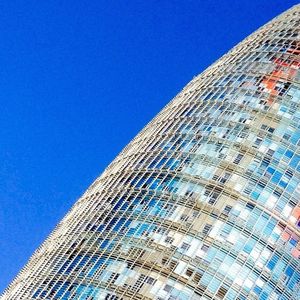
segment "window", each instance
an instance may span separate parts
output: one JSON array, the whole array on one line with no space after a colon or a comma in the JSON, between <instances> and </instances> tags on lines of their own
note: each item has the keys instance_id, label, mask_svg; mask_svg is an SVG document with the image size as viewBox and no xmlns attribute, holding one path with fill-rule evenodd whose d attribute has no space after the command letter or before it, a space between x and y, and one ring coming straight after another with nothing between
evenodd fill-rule
<instances>
[{"instance_id":1,"label":"window","mask_svg":"<svg viewBox=\"0 0 300 300\"><path fill-rule=\"evenodd\" d=\"M189 267L186 271L186 275L191 276L193 274L194 270L190 268Z\"/></svg>"},{"instance_id":2,"label":"window","mask_svg":"<svg viewBox=\"0 0 300 300\"><path fill-rule=\"evenodd\" d=\"M173 288L171 288L173 287L167 284L166 285L164 288L165 291L167 292L171 292Z\"/></svg>"},{"instance_id":3,"label":"window","mask_svg":"<svg viewBox=\"0 0 300 300\"><path fill-rule=\"evenodd\" d=\"M200 281L202 277L202 274L199 273L195 273L193 280L193 282L197 283L197 285Z\"/></svg>"},{"instance_id":4,"label":"window","mask_svg":"<svg viewBox=\"0 0 300 300\"><path fill-rule=\"evenodd\" d=\"M223 213L227 215L229 214L232 208L232 206L228 205L226 205L224 209Z\"/></svg>"},{"instance_id":5,"label":"window","mask_svg":"<svg viewBox=\"0 0 300 300\"><path fill-rule=\"evenodd\" d=\"M171 270L174 270L177 266L178 264L179 263L174 260L171 260L169 264Z\"/></svg>"},{"instance_id":6,"label":"window","mask_svg":"<svg viewBox=\"0 0 300 300\"><path fill-rule=\"evenodd\" d=\"M202 231L203 234L206 235L209 233L212 227L212 225L210 224L205 224L205 225Z\"/></svg>"},{"instance_id":7,"label":"window","mask_svg":"<svg viewBox=\"0 0 300 300\"><path fill-rule=\"evenodd\" d=\"M166 243L170 243L171 244L174 240L174 238L167 236L165 240Z\"/></svg>"},{"instance_id":8,"label":"window","mask_svg":"<svg viewBox=\"0 0 300 300\"><path fill-rule=\"evenodd\" d=\"M234 160L233 163L235 164L239 164L241 160L243 157L243 155L242 154L238 154Z\"/></svg>"},{"instance_id":9,"label":"window","mask_svg":"<svg viewBox=\"0 0 300 300\"><path fill-rule=\"evenodd\" d=\"M190 247L191 246L187 243L183 242L182 246L181 244L181 249L185 251L187 251Z\"/></svg>"},{"instance_id":10,"label":"window","mask_svg":"<svg viewBox=\"0 0 300 300\"><path fill-rule=\"evenodd\" d=\"M182 214L180 218L181 221L187 221L189 217L188 215L184 214Z\"/></svg>"},{"instance_id":11,"label":"window","mask_svg":"<svg viewBox=\"0 0 300 300\"><path fill-rule=\"evenodd\" d=\"M225 296L227 292L227 289L223 286L221 286L218 291L216 295L220 298L223 299Z\"/></svg>"},{"instance_id":12,"label":"window","mask_svg":"<svg viewBox=\"0 0 300 300\"><path fill-rule=\"evenodd\" d=\"M157 280L151 277L147 277L146 282L147 283L151 285L154 285L156 281Z\"/></svg>"}]
</instances>

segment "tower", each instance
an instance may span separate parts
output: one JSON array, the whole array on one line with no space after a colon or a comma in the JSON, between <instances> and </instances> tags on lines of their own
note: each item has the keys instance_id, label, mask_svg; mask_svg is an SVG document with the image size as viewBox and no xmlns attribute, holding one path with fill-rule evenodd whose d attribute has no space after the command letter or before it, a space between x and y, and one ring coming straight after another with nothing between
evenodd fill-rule
<instances>
[{"instance_id":1,"label":"tower","mask_svg":"<svg viewBox=\"0 0 300 300\"><path fill-rule=\"evenodd\" d=\"M117 157L76 203L50 236L37 250L28 263L4 293L1 299L115 299L300 299L300 288L300 100L300 7L296 6L255 32L204 72L192 80L139 134Z\"/></svg>"}]
</instances>

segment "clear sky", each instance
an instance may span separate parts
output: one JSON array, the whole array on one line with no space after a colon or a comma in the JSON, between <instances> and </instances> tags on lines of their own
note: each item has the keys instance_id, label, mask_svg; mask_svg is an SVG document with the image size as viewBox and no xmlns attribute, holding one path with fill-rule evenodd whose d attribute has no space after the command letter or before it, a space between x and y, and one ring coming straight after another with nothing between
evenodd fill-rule
<instances>
[{"instance_id":1,"label":"clear sky","mask_svg":"<svg viewBox=\"0 0 300 300\"><path fill-rule=\"evenodd\" d=\"M181 90L185 84L254 30L298 2L286 0L184 0L180 1L154 0L105 1L99 0L82 1L76 0L27 1L3 0L0 4L0 161L0 291L4 289L26 262L32 253L47 236L76 200L119 152L165 104Z\"/></svg>"}]
</instances>

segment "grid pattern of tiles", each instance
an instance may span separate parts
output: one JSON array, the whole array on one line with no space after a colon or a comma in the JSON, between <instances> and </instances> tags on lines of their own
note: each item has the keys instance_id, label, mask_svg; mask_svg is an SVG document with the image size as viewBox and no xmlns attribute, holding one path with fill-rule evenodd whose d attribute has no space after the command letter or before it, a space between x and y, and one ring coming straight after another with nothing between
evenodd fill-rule
<instances>
[{"instance_id":1,"label":"grid pattern of tiles","mask_svg":"<svg viewBox=\"0 0 300 300\"><path fill-rule=\"evenodd\" d=\"M104 299L108 300L125 299L274 299L300 299L300 70L300 6L296 6L263 27L246 39L204 72L190 82L140 133L120 154L77 202L4 293L1 299Z\"/></svg>"}]
</instances>

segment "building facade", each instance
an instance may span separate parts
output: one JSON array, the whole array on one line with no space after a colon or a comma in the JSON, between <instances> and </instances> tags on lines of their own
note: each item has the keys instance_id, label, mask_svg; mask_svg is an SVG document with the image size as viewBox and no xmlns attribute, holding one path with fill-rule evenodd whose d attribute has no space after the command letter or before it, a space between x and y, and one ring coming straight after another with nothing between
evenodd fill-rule
<instances>
[{"instance_id":1,"label":"building facade","mask_svg":"<svg viewBox=\"0 0 300 300\"><path fill-rule=\"evenodd\" d=\"M241 300L258 299L300 299L300 72L300 6L295 6L255 32L186 86L138 135L119 155L76 203L50 236L37 250L24 268L2 295L2 300L23 299L104 299L108 300L125 299L237 299Z\"/></svg>"}]
</instances>

